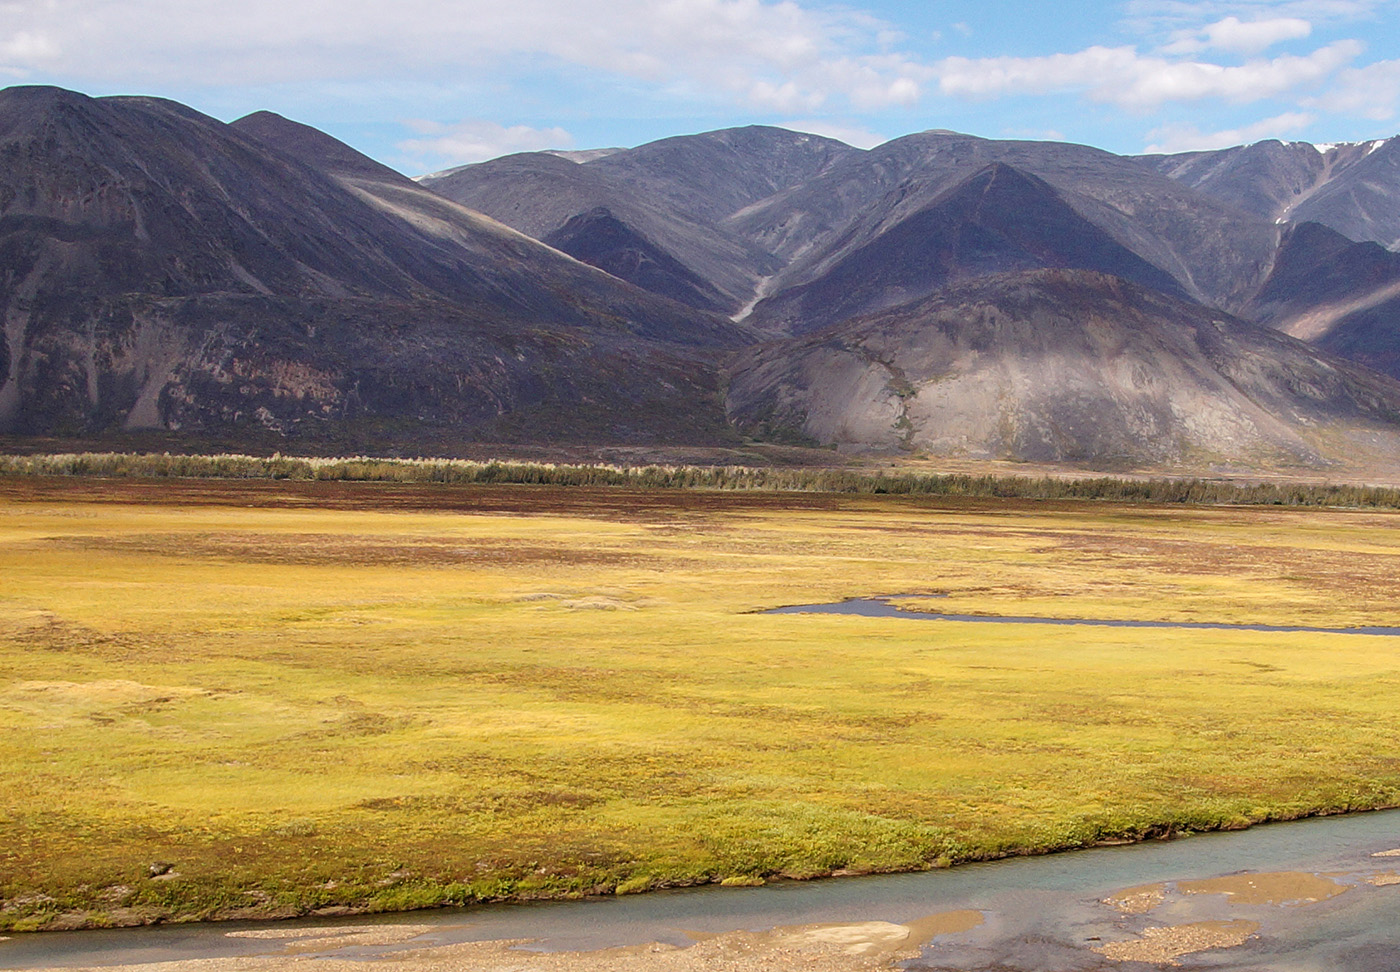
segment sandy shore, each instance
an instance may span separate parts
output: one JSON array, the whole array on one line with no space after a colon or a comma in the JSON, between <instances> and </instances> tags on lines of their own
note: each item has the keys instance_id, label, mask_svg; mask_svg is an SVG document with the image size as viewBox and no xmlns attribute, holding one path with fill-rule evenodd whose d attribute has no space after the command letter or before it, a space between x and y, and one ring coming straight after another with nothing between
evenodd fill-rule
<instances>
[{"instance_id":1,"label":"sandy shore","mask_svg":"<svg viewBox=\"0 0 1400 972\"><path fill-rule=\"evenodd\" d=\"M978 927L984 919L976 910L940 913L905 925L879 921L782 927L760 932L739 931L699 938L696 944L684 948L658 943L588 952L536 952L524 941L494 941L412 948L393 952L392 972L779 972L790 969L808 972L860 972L892 968L896 962L917 956L922 945L941 934L952 934ZM367 972L385 967L381 956L355 955L355 950L407 944L432 926L334 927L229 933L234 937L257 938L284 943L279 953L259 956L200 959L121 966L125 972L315 972ZM328 957L327 952L348 950L345 957Z\"/></svg>"}]
</instances>

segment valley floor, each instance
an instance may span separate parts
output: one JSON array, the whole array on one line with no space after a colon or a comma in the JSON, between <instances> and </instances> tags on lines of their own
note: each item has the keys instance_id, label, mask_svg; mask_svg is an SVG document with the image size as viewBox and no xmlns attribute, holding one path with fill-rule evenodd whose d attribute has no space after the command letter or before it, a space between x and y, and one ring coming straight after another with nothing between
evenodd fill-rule
<instances>
[{"instance_id":1,"label":"valley floor","mask_svg":"<svg viewBox=\"0 0 1400 972\"><path fill-rule=\"evenodd\" d=\"M991 625L760 612L776 606L882 594L946 613L1235 622L1340 627L1400 624L1400 512L694 491L304 482L161 482L10 477L0 490L0 930L419 908L444 903L633 892L663 886L940 867L967 860L1400 803L1400 642L1344 634Z\"/></svg>"}]
</instances>

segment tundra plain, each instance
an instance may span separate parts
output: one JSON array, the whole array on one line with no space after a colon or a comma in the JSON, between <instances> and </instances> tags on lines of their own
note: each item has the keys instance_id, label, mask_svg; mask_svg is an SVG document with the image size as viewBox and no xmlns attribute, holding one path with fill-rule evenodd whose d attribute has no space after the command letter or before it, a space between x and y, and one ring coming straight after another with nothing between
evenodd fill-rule
<instances>
[{"instance_id":1,"label":"tundra plain","mask_svg":"<svg viewBox=\"0 0 1400 972\"><path fill-rule=\"evenodd\" d=\"M776 606L879 595L947 613L1350 627L1400 624L1400 512L799 493L322 482L104 480L0 477L0 931L364 911L919 868L1400 803L1400 638L1345 634L988 624L760 613Z\"/></svg>"}]
</instances>

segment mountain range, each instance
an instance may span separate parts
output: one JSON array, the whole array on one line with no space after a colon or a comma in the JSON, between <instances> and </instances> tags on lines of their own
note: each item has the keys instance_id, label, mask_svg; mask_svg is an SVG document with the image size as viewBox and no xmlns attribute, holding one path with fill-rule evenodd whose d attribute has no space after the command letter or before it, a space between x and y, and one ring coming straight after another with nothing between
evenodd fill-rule
<instances>
[{"instance_id":1,"label":"mountain range","mask_svg":"<svg viewBox=\"0 0 1400 972\"><path fill-rule=\"evenodd\" d=\"M50 87L0 91L0 434L112 440L142 432L224 442L380 451L447 452L477 441L722 445L778 440L855 451L1153 467L1394 465L1400 455L1400 257L1400 140L1331 146L1270 142L1212 152L1133 158L1060 142L998 141L938 130L909 135L869 150L781 128L749 127L665 139L632 149L517 154L411 180L323 133L266 111L226 124L170 101L141 97L95 98Z\"/></svg>"}]
</instances>

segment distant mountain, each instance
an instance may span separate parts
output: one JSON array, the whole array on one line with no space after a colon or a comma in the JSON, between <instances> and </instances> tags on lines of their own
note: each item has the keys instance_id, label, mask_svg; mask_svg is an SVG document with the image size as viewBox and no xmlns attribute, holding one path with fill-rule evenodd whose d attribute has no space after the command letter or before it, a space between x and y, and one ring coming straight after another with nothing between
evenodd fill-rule
<instances>
[{"instance_id":1,"label":"distant mountain","mask_svg":"<svg viewBox=\"0 0 1400 972\"><path fill-rule=\"evenodd\" d=\"M713 354L749 340L743 331L724 320L643 292L434 194L316 131L264 113L230 126L171 102L148 98L91 98L54 88L20 87L0 92L0 301L5 338L0 356L0 431L13 434L96 434L154 428L198 434L259 434L405 445L481 435L656 437L727 435L715 393Z\"/></svg>"},{"instance_id":2,"label":"distant mountain","mask_svg":"<svg viewBox=\"0 0 1400 972\"><path fill-rule=\"evenodd\" d=\"M583 165L550 153L523 153L457 169L441 175L421 179L419 184L446 198L483 213L541 241L561 229L571 219L602 208L655 248L721 295L725 313L734 313L748 300L758 279L776 271L781 264L770 254L719 227L669 209L664 201L613 178L594 161Z\"/></svg>"},{"instance_id":3,"label":"distant mountain","mask_svg":"<svg viewBox=\"0 0 1400 972\"><path fill-rule=\"evenodd\" d=\"M750 320L768 330L791 334L807 333L842 320L923 297L951 283L1006 271L1053 267L1101 270L1185 298L1183 289L1170 275L1143 260L1067 205L1047 182L1002 163L993 162L937 195L926 206L885 227L879 235L855 248L841 247L842 257L813 282L792 287L758 304Z\"/></svg>"},{"instance_id":4,"label":"distant mountain","mask_svg":"<svg viewBox=\"0 0 1400 972\"><path fill-rule=\"evenodd\" d=\"M1243 305L1265 275L1278 235L1271 225L1155 173L1137 161L1087 147L1053 142L997 141L945 132L927 132L896 139L868 152L840 160L822 174L785 193L751 207L728 222L732 228L789 261L767 292L771 295L816 280L850 252L863 246L989 164L1001 163L1038 178L1052 187L1065 204L1142 260L1169 274L1192 299L1229 309Z\"/></svg>"},{"instance_id":5,"label":"distant mountain","mask_svg":"<svg viewBox=\"0 0 1400 972\"><path fill-rule=\"evenodd\" d=\"M750 206L816 178L843 160L865 153L831 138L765 126L750 126L662 139L588 163L611 181L664 203L668 209L712 224L729 218Z\"/></svg>"},{"instance_id":6,"label":"distant mountain","mask_svg":"<svg viewBox=\"0 0 1400 972\"><path fill-rule=\"evenodd\" d=\"M725 297L724 310L742 317L767 297L788 309L768 316L803 332L827 324L838 311L825 307L822 318L797 320L808 308L825 306L823 300L803 295L833 290L819 281L838 266L847 274L867 256L897 246L895 238L878 245L875 240L896 226L910 240L919 221L905 222L937 205L939 198L989 165L1005 165L1048 185L1060 202L1137 262L1136 279L1152 278L1203 303L1235 310L1242 309L1267 274L1278 235L1270 220L1252 216L1150 170L1140 162L1083 146L1043 142L994 141L942 131L906 136L869 151L785 130L754 127L666 139L575 165L547 152L510 156L423 179L423 185L543 240L573 218L600 208ZM902 281L914 287L877 300L885 305L922 293L941 271L914 267L917 244L910 241ZM1056 245L1068 259L1076 243L1068 237ZM972 274L977 260L969 260L962 269ZM994 260L987 269L1006 269ZM1084 268L1104 269L1092 260Z\"/></svg>"},{"instance_id":7,"label":"distant mountain","mask_svg":"<svg viewBox=\"0 0 1400 972\"><path fill-rule=\"evenodd\" d=\"M946 456L1142 465L1243 461L1268 464L1320 464L1368 455L1393 457L1400 446L1400 383L1340 361L1270 329L1103 274L1074 270L1042 270L989 276L955 285L932 296L786 342L758 346L743 353L728 377L728 408L737 425L758 434L799 439L860 451L912 450Z\"/></svg>"},{"instance_id":8,"label":"distant mountain","mask_svg":"<svg viewBox=\"0 0 1400 972\"><path fill-rule=\"evenodd\" d=\"M1157 171L1219 199L1267 219L1294 222L1313 221L1330 227L1356 242L1377 242L1391 249L1400 248L1400 137L1383 140L1327 145L1271 140L1221 150L1141 157L1142 161Z\"/></svg>"},{"instance_id":9,"label":"distant mountain","mask_svg":"<svg viewBox=\"0 0 1400 972\"><path fill-rule=\"evenodd\" d=\"M574 153L523 153L420 179L423 186L542 240L571 219L602 207L663 255L722 295L725 312L734 313L749 302L760 280L777 272L784 262L722 226L722 220L740 209L808 179L856 150L835 140L760 125L695 135L675 137L591 158Z\"/></svg>"},{"instance_id":10,"label":"distant mountain","mask_svg":"<svg viewBox=\"0 0 1400 972\"><path fill-rule=\"evenodd\" d=\"M1128 159L1082 146L921 132L867 151L784 129L753 127L677 137L631 149L518 154L413 181L321 132L265 111L226 125L176 103L148 98L93 98L48 87L0 91L0 434L110 439L151 431L219 443L298 443L340 451L450 452L469 439L597 443L735 444L746 434L849 448L1164 467L1223 462L1322 465L1359 457L1400 464L1400 384L1329 356L1328 351L1400 376L1400 255L1316 223L1270 216L1333 200L1381 225L1391 143L1317 151L1278 143L1172 160Z\"/></svg>"}]
</instances>

